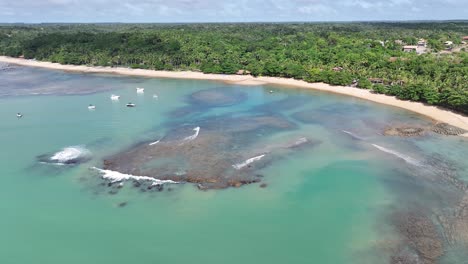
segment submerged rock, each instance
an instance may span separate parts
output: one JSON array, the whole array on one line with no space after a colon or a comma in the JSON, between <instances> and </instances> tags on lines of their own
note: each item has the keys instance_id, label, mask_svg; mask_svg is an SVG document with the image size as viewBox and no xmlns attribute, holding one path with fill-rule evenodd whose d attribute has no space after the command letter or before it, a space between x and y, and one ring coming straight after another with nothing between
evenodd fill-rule
<instances>
[{"instance_id":1,"label":"submerged rock","mask_svg":"<svg viewBox=\"0 0 468 264\"><path fill-rule=\"evenodd\" d=\"M454 246L459 245L468 246L468 192L465 192L458 202L454 207L449 210L445 210L444 213L438 215L438 219L442 227L443 227L444 235L446 238L449 245Z\"/></svg>"},{"instance_id":2,"label":"submerged rock","mask_svg":"<svg viewBox=\"0 0 468 264\"><path fill-rule=\"evenodd\" d=\"M395 215L395 225L400 235L404 238L405 242L419 257L407 256L402 259L406 261L414 260L421 258L423 263L436 263L439 258L444 254L444 250L442 237L438 232L436 227L430 218L422 212L412 211L413 212L399 213ZM405 263L413 263L411 262L402 262Z\"/></svg>"},{"instance_id":3,"label":"submerged rock","mask_svg":"<svg viewBox=\"0 0 468 264\"><path fill-rule=\"evenodd\" d=\"M8 63L0 62L0 71L5 71L12 70L18 68L18 66L12 65Z\"/></svg>"},{"instance_id":4,"label":"submerged rock","mask_svg":"<svg viewBox=\"0 0 468 264\"><path fill-rule=\"evenodd\" d=\"M114 189L112 191L111 189L108 193L112 195L114 195L118 193L118 191Z\"/></svg>"},{"instance_id":5,"label":"submerged rock","mask_svg":"<svg viewBox=\"0 0 468 264\"><path fill-rule=\"evenodd\" d=\"M390 261L391 264L421 264L423 263L419 256L414 252L405 248L399 250L397 250L399 251L395 254L391 256Z\"/></svg>"}]
</instances>

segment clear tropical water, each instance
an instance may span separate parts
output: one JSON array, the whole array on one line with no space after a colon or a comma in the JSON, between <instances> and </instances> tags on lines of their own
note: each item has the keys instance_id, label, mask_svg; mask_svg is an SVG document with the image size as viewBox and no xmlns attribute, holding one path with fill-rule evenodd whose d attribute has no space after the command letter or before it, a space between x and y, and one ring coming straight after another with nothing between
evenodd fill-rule
<instances>
[{"instance_id":1,"label":"clear tropical water","mask_svg":"<svg viewBox=\"0 0 468 264\"><path fill-rule=\"evenodd\" d=\"M394 257L412 245L398 229L395 215L417 211L433 221L446 252L433 261L443 263L456 263L465 258L466 241L462 238L451 240L446 238L448 232L437 219L460 211L459 205L466 192L462 187L453 187L453 182L463 185L468 178L468 141L458 137L445 137L430 133L422 137L386 137L381 134L387 124L408 124L429 125L430 121L406 111L351 98L310 91L264 86L246 87L206 81L136 78L78 74L27 68L0 72L0 178L0 264L39 263L270 263L390 263ZM204 125L217 118L227 123L236 121L235 127L247 125L232 117L250 117L260 115L292 124L286 129L257 128L250 131L248 149L255 150L256 146L269 146L304 136L317 143L312 146L279 155L256 172L262 175L261 182L236 188L201 191L193 184L166 185L164 191L142 192L128 184L114 193L91 167L102 167L105 157L126 151L139 143L155 141L181 125L201 126L200 134L204 133ZM44 154L50 156L68 146L80 146L91 151L91 160L72 166L40 163L37 157ZM194 93L217 88L243 95L231 104L220 106L204 100L193 103L189 98ZM110 101L111 93L122 97L118 102ZM145 94L137 94L134 87L145 87ZM138 107L126 108L126 102L134 102ZM96 104L96 111L87 110L88 104ZM20 119L16 118L17 111L25 116ZM458 234L468 231L454 228ZM411 254L419 253L413 248Z\"/></svg>"}]
</instances>

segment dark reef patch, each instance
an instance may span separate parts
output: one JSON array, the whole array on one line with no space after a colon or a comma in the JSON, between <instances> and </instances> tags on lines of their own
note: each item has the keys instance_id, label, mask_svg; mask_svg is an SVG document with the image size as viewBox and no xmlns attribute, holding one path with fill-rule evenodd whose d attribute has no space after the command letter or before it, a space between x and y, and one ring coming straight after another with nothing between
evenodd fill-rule
<instances>
[{"instance_id":1,"label":"dark reef patch","mask_svg":"<svg viewBox=\"0 0 468 264\"><path fill-rule=\"evenodd\" d=\"M220 132L231 133L238 133L254 131L255 133L262 132L258 130L270 130L270 132L278 131L283 130L291 130L297 127L296 125L283 116L278 114L273 114L269 115L265 114L258 115L246 115L238 116L228 115L218 116L206 119L200 121L200 125L209 130L215 130Z\"/></svg>"},{"instance_id":2,"label":"dark reef patch","mask_svg":"<svg viewBox=\"0 0 468 264\"><path fill-rule=\"evenodd\" d=\"M231 106L237 104L246 100L247 98L247 94L239 90L227 87L220 87L216 88L207 89L195 92L190 95L187 100L190 104L202 106L207 107L222 107Z\"/></svg>"},{"instance_id":3,"label":"dark reef patch","mask_svg":"<svg viewBox=\"0 0 468 264\"><path fill-rule=\"evenodd\" d=\"M287 111L295 109L305 105L310 102L311 102L311 98L304 96L299 96L295 95L297 96L289 96L283 99L263 104L253 108L253 111L275 112L279 110L283 111Z\"/></svg>"},{"instance_id":4,"label":"dark reef patch","mask_svg":"<svg viewBox=\"0 0 468 264\"><path fill-rule=\"evenodd\" d=\"M356 103L344 102L339 102L341 103L336 103L324 105L317 108L316 110L324 114L337 114L344 115L344 114L348 115L351 113L360 113L367 112L371 111L371 108L363 104L363 102Z\"/></svg>"},{"instance_id":5,"label":"dark reef patch","mask_svg":"<svg viewBox=\"0 0 468 264\"><path fill-rule=\"evenodd\" d=\"M328 112L322 112L317 109L308 109L291 114L292 118L302 123L307 124L311 124L322 125L330 129L335 129L344 128L345 124L347 124L351 121L346 115L338 113Z\"/></svg>"},{"instance_id":6,"label":"dark reef patch","mask_svg":"<svg viewBox=\"0 0 468 264\"><path fill-rule=\"evenodd\" d=\"M227 107L238 104L248 99L247 93L228 87L219 87L215 88L207 89L195 92L187 96L185 100L188 104L187 106L181 107L172 111L168 113L169 116L175 118L184 118L198 114L199 114L210 108L219 107Z\"/></svg>"}]
</instances>

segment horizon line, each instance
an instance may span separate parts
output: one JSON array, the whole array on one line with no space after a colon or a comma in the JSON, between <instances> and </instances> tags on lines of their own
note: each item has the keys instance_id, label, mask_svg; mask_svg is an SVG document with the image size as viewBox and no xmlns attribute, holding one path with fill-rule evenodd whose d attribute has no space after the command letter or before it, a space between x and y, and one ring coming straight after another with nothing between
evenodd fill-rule
<instances>
[{"instance_id":1,"label":"horizon line","mask_svg":"<svg viewBox=\"0 0 468 264\"><path fill-rule=\"evenodd\" d=\"M113 21L105 22L44 22L1 22L0 20L0 25L7 24L19 24L30 25L53 24L249 24L262 23L269 24L292 23L357 23L367 23L371 22L378 23L387 23L410 22L418 22L422 23L435 22L468 22L468 18L466 19L440 19L408 20L401 19L375 20L335 20L325 21L327 20L319 21L293 21L295 20L287 21L203 21L197 21L176 22L178 21L170 22L117 22Z\"/></svg>"}]
</instances>

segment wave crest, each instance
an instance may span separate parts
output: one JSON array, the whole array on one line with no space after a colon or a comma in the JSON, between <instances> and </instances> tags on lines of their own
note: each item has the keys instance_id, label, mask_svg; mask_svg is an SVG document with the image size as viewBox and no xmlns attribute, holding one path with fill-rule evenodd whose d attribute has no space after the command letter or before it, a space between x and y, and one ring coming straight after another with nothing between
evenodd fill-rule
<instances>
[{"instance_id":1,"label":"wave crest","mask_svg":"<svg viewBox=\"0 0 468 264\"><path fill-rule=\"evenodd\" d=\"M244 162L232 165L235 169L239 170L245 167L254 162L261 160L265 155L266 154L263 154L246 160Z\"/></svg>"},{"instance_id":2,"label":"wave crest","mask_svg":"<svg viewBox=\"0 0 468 264\"><path fill-rule=\"evenodd\" d=\"M190 141L196 139L198 136L200 131L200 127L197 127L193 129L195 132L194 134L185 138L184 137L184 141Z\"/></svg>"},{"instance_id":3,"label":"wave crest","mask_svg":"<svg viewBox=\"0 0 468 264\"><path fill-rule=\"evenodd\" d=\"M146 176L136 176L134 175L121 173L116 171L100 169L96 167L92 167L91 169L98 171L103 179L107 179L111 181L112 183L116 182L120 182L129 180L142 181L151 181L153 185L172 184L176 184L179 183L171 180L162 180L156 179L152 177Z\"/></svg>"},{"instance_id":4,"label":"wave crest","mask_svg":"<svg viewBox=\"0 0 468 264\"><path fill-rule=\"evenodd\" d=\"M404 160L408 163L413 164L411 165L421 166L421 163L417 160L409 156L387 148L380 146L376 144L372 144L374 147L382 151L393 155L399 158Z\"/></svg>"}]
</instances>

